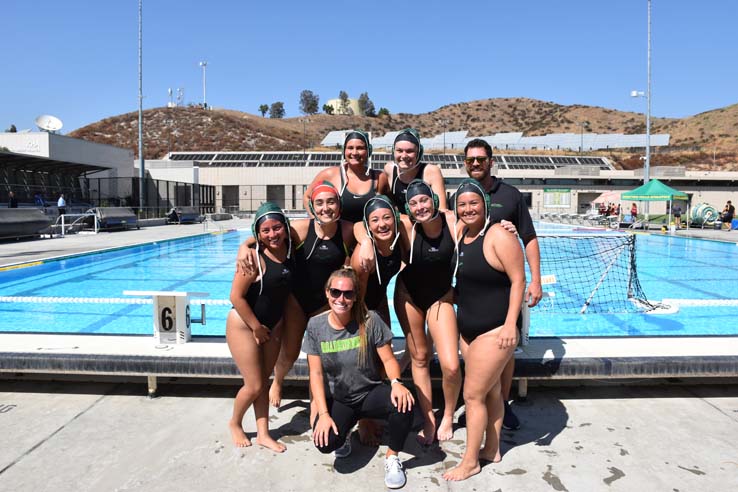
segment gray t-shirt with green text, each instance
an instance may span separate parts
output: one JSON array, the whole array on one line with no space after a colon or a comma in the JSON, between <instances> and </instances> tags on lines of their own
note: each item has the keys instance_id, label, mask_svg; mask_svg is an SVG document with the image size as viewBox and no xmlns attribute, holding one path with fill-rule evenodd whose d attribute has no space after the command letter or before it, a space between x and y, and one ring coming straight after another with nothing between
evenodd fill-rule
<instances>
[{"instance_id":1,"label":"gray t-shirt with green text","mask_svg":"<svg viewBox=\"0 0 738 492\"><path fill-rule=\"evenodd\" d=\"M337 330L328 323L329 311L313 317L309 320L303 342L303 351L309 355L319 355L322 363L322 368L327 384L327 396L348 405L354 405L366 397L373 387L381 383L379 366L381 363L375 349L391 342L392 334L389 328L374 311L369 311L369 319L367 323L367 360L361 365L358 360L360 341L358 324L351 322L345 329Z\"/></svg>"}]
</instances>

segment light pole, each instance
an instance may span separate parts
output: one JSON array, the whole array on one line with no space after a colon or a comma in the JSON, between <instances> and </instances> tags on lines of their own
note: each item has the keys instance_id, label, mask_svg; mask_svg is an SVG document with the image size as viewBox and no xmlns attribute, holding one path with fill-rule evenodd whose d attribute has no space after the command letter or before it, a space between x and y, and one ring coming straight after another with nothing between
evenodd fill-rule
<instances>
[{"instance_id":1,"label":"light pole","mask_svg":"<svg viewBox=\"0 0 738 492\"><path fill-rule=\"evenodd\" d=\"M446 129L449 122L449 120L447 119L440 119L439 122L442 125L443 129L443 154L445 157L446 153Z\"/></svg>"},{"instance_id":2,"label":"light pole","mask_svg":"<svg viewBox=\"0 0 738 492\"><path fill-rule=\"evenodd\" d=\"M208 62L206 61L202 61L198 63L200 64L199 65L202 69L203 91L203 108L207 108L206 97L206 69Z\"/></svg>"},{"instance_id":3,"label":"light pole","mask_svg":"<svg viewBox=\"0 0 738 492\"><path fill-rule=\"evenodd\" d=\"M646 120L646 153L643 170L643 181L644 185L648 183L650 178L650 162L651 146L650 139L651 117L651 0L647 0L647 88L645 96L647 101ZM644 97L643 91L632 90L631 97ZM646 201L645 208L646 219L648 220L648 202Z\"/></svg>"},{"instance_id":4,"label":"light pole","mask_svg":"<svg viewBox=\"0 0 738 492\"><path fill-rule=\"evenodd\" d=\"M648 183L650 176L650 152L651 104L651 0L647 0L648 7L647 14L647 89L646 93L635 90L631 91L631 97L646 97L647 102L646 117L646 156L644 164L644 171L643 180L644 184Z\"/></svg>"},{"instance_id":5,"label":"light pole","mask_svg":"<svg viewBox=\"0 0 738 492\"><path fill-rule=\"evenodd\" d=\"M307 160L306 157L306 150L307 152L308 142L306 132L306 126L308 122L309 124L309 118L303 118L299 121L301 121L303 125L304 146L304 159Z\"/></svg>"},{"instance_id":6,"label":"light pole","mask_svg":"<svg viewBox=\"0 0 738 492\"><path fill-rule=\"evenodd\" d=\"M589 128L589 122L587 121L583 121L579 123L580 129L580 147L579 154L583 153L583 137L584 129L585 127Z\"/></svg>"},{"instance_id":7,"label":"light pole","mask_svg":"<svg viewBox=\"0 0 738 492\"><path fill-rule=\"evenodd\" d=\"M139 166L139 218L146 204L144 183L145 177L145 164L143 148L143 117L142 102L143 98L142 89L142 6L143 0L139 0L138 19L138 100L139 104L138 109L138 136Z\"/></svg>"}]
</instances>

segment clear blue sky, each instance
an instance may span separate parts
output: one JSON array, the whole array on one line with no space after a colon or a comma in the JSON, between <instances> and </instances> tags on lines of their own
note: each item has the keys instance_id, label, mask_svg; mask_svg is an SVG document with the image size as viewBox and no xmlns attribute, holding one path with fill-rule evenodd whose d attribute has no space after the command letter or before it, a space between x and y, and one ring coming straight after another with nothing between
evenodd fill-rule
<instances>
[{"instance_id":1,"label":"clear blue sky","mask_svg":"<svg viewBox=\"0 0 738 492\"><path fill-rule=\"evenodd\" d=\"M288 116L299 116L299 91L309 89L320 95L320 105L344 90L353 98L366 90L376 106L396 112L423 113L451 103L496 97L527 97L565 104L583 104L645 113L645 99L629 98L631 89L646 89L647 0L428 1L234 1L144 0L144 108L167 105L167 88L185 88L185 102L202 102L202 72L197 62L207 60L207 102L213 106L258 113L258 105L283 100ZM106 117L137 110L137 58L138 0L86 0L52 1L6 0L2 2L3 69L0 78L0 131L13 123L19 128L34 128L33 117L45 112L64 120L63 134ZM652 0L653 78L652 115L682 117L738 103L738 3L732 0Z\"/></svg>"}]
</instances>

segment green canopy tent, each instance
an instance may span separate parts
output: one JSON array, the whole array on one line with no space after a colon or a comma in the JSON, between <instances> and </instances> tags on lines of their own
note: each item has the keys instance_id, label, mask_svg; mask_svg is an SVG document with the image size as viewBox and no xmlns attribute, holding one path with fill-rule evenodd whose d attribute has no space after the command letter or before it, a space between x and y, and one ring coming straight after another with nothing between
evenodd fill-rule
<instances>
[{"instance_id":1,"label":"green canopy tent","mask_svg":"<svg viewBox=\"0 0 738 492\"><path fill-rule=\"evenodd\" d=\"M667 201L673 204L673 200L688 200L687 194L670 187L657 179L652 179L647 183L631 191L622 193L621 199L625 201ZM672 205L669 208L669 223L671 223L671 217ZM687 213L689 213L689 206L687 206ZM689 224L689 217L687 217L687 224Z\"/></svg>"}]
</instances>

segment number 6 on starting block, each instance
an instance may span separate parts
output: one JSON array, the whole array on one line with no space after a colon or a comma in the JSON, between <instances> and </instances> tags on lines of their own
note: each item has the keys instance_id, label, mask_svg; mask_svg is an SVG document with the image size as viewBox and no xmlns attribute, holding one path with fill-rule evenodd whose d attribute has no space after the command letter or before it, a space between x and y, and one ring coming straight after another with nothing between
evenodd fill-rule
<instances>
[{"instance_id":1,"label":"number 6 on starting block","mask_svg":"<svg viewBox=\"0 0 738 492\"><path fill-rule=\"evenodd\" d=\"M140 296L151 296L153 300L153 331L156 343L173 344L181 344L191 341L191 322L205 324L205 305L201 303L201 318L195 319L191 318L190 303L190 297L202 298L208 297L210 293L196 292L150 291L124 291L123 295Z\"/></svg>"}]
</instances>

